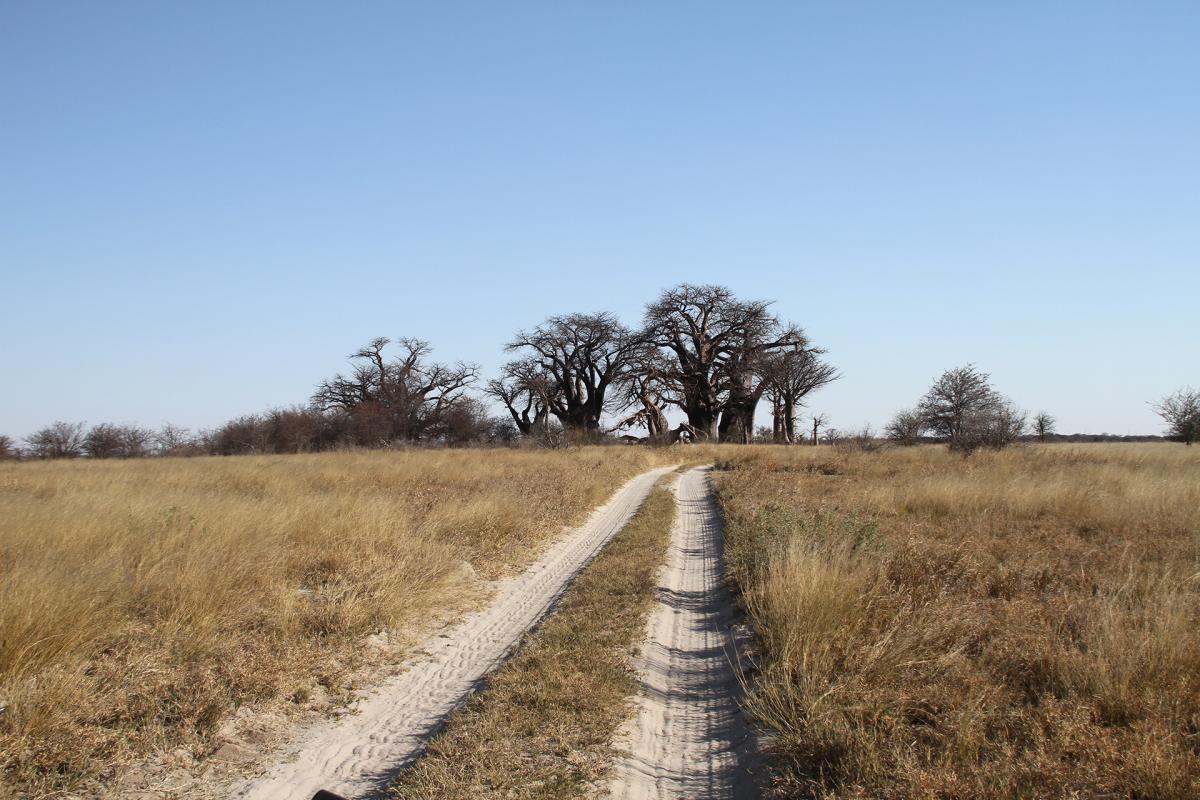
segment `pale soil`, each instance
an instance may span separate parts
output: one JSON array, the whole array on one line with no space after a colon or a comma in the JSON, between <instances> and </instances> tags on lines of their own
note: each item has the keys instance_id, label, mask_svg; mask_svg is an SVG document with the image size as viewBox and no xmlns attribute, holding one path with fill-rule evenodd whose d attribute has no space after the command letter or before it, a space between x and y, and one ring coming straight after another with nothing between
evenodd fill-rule
<instances>
[{"instance_id":1,"label":"pale soil","mask_svg":"<svg viewBox=\"0 0 1200 800\"><path fill-rule=\"evenodd\" d=\"M218 795L243 800L279 800L310 797L317 789L327 789L352 798L378 797L396 773L419 755L425 742L445 718L507 655L523 633L538 623L572 579L632 516L660 477L672 467L652 470L631 480L585 522L550 547L540 559L520 575L497 582L491 604L425 642L424 652L407 671L388 679L361 698L351 714L315 726L295 737L276 765L261 776L230 785Z\"/></svg>"},{"instance_id":2,"label":"pale soil","mask_svg":"<svg viewBox=\"0 0 1200 800\"><path fill-rule=\"evenodd\" d=\"M511 660L488 676L486 690L471 696L463 708L451 715L411 769L402 771L392 789L396 800L563 800L591 796L606 783L613 759L612 739L631 712L638 684L631 661L641 643L649 614L655 605L658 579L664 563L677 508L674 486L681 474L666 475L631 520L576 578L545 621L523 638Z\"/></svg>"},{"instance_id":3,"label":"pale soil","mask_svg":"<svg viewBox=\"0 0 1200 800\"><path fill-rule=\"evenodd\" d=\"M751 772L757 744L738 704L740 687L735 666L737 614L722 581L722 523L709 484L709 468L695 468L686 473L677 486L678 510L666 566L660 578L658 603L651 615L637 666L642 687L635 701L636 714L618 735L617 746L622 752L615 766L610 791L615 798L643 799L676 797L735 798L758 796L759 788Z\"/></svg>"}]
</instances>

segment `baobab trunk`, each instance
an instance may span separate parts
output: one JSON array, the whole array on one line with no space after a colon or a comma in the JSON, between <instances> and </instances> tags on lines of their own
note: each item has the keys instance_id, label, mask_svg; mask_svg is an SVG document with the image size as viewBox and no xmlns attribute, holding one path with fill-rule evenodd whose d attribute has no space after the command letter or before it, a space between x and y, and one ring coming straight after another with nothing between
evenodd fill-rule
<instances>
[{"instance_id":1,"label":"baobab trunk","mask_svg":"<svg viewBox=\"0 0 1200 800\"><path fill-rule=\"evenodd\" d=\"M651 438L657 438L666 434L669 429L667 418L660 408L651 404L646 404L647 418L646 424L648 433Z\"/></svg>"},{"instance_id":2,"label":"baobab trunk","mask_svg":"<svg viewBox=\"0 0 1200 800\"><path fill-rule=\"evenodd\" d=\"M717 440L719 435L718 428L718 419L716 414L706 409L687 409L688 423L699 435L713 441Z\"/></svg>"},{"instance_id":3,"label":"baobab trunk","mask_svg":"<svg viewBox=\"0 0 1200 800\"><path fill-rule=\"evenodd\" d=\"M524 418L516 412L510 410L510 414L519 432L523 436L529 436L532 432L534 423L528 417L528 415L524 415Z\"/></svg>"},{"instance_id":4,"label":"baobab trunk","mask_svg":"<svg viewBox=\"0 0 1200 800\"><path fill-rule=\"evenodd\" d=\"M747 403L735 403L730 402L722 413L720 423L718 427L719 439L722 442L749 444L753 433L754 406Z\"/></svg>"},{"instance_id":5,"label":"baobab trunk","mask_svg":"<svg viewBox=\"0 0 1200 800\"><path fill-rule=\"evenodd\" d=\"M741 430L740 441L743 444L751 444L753 440L754 424L754 419L757 403L757 399L751 403L746 405L740 405L734 409L734 414L735 424L740 426Z\"/></svg>"},{"instance_id":6,"label":"baobab trunk","mask_svg":"<svg viewBox=\"0 0 1200 800\"><path fill-rule=\"evenodd\" d=\"M785 400L783 404L784 425L786 440L790 445L796 442L795 418L795 404L789 401Z\"/></svg>"}]
</instances>

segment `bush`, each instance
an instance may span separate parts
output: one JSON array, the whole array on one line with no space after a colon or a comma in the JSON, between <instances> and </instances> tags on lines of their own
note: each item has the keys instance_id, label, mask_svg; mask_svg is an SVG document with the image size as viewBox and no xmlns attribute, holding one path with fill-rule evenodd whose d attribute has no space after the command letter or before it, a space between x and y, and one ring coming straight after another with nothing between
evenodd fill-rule
<instances>
[{"instance_id":1,"label":"bush","mask_svg":"<svg viewBox=\"0 0 1200 800\"><path fill-rule=\"evenodd\" d=\"M1200 439L1200 391L1189 389L1182 389L1166 397L1153 406L1155 411L1167 425L1169 438L1189 445Z\"/></svg>"},{"instance_id":2,"label":"bush","mask_svg":"<svg viewBox=\"0 0 1200 800\"><path fill-rule=\"evenodd\" d=\"M92 458L127 458L142 457L149 454L149 445L154 435L148 430L135 426L125 426L103 423L91 428L84 440L83 447L86 454Z\"/></svg>"},{"instance_id":3,"label":"bush","mask_svg":"<svg viewBox=\"0 0 1200 800\"><path fill-rule=\"evenodd\" d=\"M830 429L826 435L826 439L837 449L844 452L874 452L880 450L883 446L883 442L878 438L870 425L866 425L857 431L843 431L836 429Z\"/></svg>"},{"instance_id":4,"label":"bush","mask_svg":"<svg viewBox=\"0 0 1200 800\"><path fill-rule=\"evenodd\" d=\"M171 424L165 424L152 438L155 453L162 456L190 456L202 454L204 451L202 442L188 430Z\"/></svg>"},{"instance_id":5,"label":"bush","mask_svg":"<svg viewBox=\"0 0 1200 800\"><path fill-rule=\"evenodd\" d=\"M76 458L84 453L84 423L70 423L58 421L31 434L26 440L30 456L37 458L52 459L59 458Z\"/></svg>"},{"instance_id":6,"label":"bush","mask_svg":"<svg viewBox=\"0 0 1200 800\"><path fill-rule=\"evenodd\" d=\"M990 376L977 370L973 364L945 371L934 383L920 402L916 410L923 428L927 430L949 445L950 449L967 454L982 447L1002 448L1018 440L1026 428L1026 415L990 385Z\"/></svg>"},{"instance_id":7,"label":"bush","mask_svg":"<svg viewBox=\"0 0 1200 800\"><path fill-rule=\"evenodd\" d=\"M885 436L894 443L906 446L911 446L920 443L925 427L921 414L916 409L904 409L896 413L885 429Z\"/></svg>"}]
</instances>

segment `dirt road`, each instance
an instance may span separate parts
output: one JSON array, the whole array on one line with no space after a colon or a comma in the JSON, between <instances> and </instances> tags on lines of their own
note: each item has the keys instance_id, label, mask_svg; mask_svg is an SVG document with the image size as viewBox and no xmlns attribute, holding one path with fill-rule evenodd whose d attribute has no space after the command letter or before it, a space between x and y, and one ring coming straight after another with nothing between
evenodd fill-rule
<instances>
[{"instance_id":1,"label":"dirt road","mask_svg":"<svg viewBox=\"0 0 1200 800\"><path fill-rule=\"evenodd\" d=\"M759 789L748 768L757 748L736 701L740 688L732 662L735 654L730 632L737 616L722 582L722 530L720 516L710 490L708 467L689 470L678 483L678 511L666 566L660 579L659 602L650 618L638 665L642 688L636 700L636 715L620 732L617 744L626 753L617 763L610 789L614 797L640 800L652 798L737 798L757 796Z\"/></svg>"},{"instance_id":2,"label":"dirt road","mask_svg":"<svg viewBox=\"0 0 1200 800\"><path fill-rule=\"evenodd\" d=\"M415 758L445 717L502 661L523 634L548 612L556 598L608 540L627 523L660 477L673 468L651 470L631 480L581 526L567 533L524 573L498 583L492 604L426 643L427 657L417 660L409 670L386 681L358 704L355 713L308 731L267 775L234 786L229 796L249 800L293 800L311 797L317 789L326 789L356 800L381 796L392 776Z\"/></svg>"}]
</instances>

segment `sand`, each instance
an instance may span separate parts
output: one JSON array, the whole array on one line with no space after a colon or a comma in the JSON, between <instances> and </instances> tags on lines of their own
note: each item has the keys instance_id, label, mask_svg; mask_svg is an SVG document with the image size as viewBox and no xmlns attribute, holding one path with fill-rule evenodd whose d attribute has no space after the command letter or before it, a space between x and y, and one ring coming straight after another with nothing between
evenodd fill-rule
<instances>
[{"instance_id":1,"label":"sand","mask_svg":"<svg viewBox=\"0 0 1200 800\"><path fill-rule=\"evenodd\" d=\"M408 670L385 681L357 703L353 714L306 730L265 775L232 786L225 796L247 800L304 800L322 788L355 800L381 797L394 775L420 755L426 741L492 670L502 663L524 633L542 619L572 580L633 515L661 476L673 469L668 467L647 472L629 481L606 504L595 510L584 524L564 534L525 572L497 583L491 604L426 642L424 652Z\"/></svg>"},{"instance_id":2,"label":"sand","mask_svg":"<svg viewBox=\"0 0 1200 800\"><path fill-rule=\"evenodd\" d=\"M759 796L759 784L753 769L757 748L754 737L739 708L734 632L739 619L722 580L722 528L720 515L709 487L709 468L689 470L677 484L678 511L666 564L658 588L659 602L651 614L637 664L641 689L635 700L636 715L618 732L616 743L623 754L615 764L610 790L614 798L738 798Z\"/></svg>"}]
</instances>

